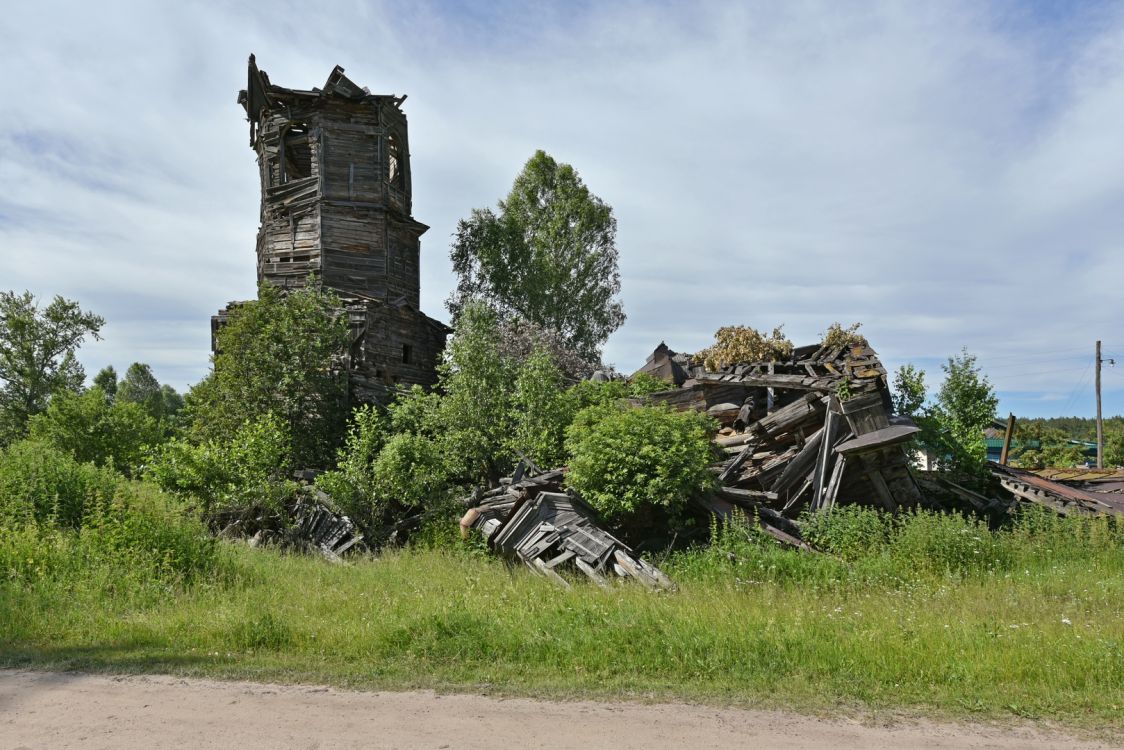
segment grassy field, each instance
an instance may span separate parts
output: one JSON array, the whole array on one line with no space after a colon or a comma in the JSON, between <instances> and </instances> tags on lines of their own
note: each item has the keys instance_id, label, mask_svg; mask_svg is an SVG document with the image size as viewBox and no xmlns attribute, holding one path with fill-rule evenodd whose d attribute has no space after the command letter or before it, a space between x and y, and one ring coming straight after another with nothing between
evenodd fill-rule
<instances>
[{"instance_id":1,"label":"grassy field","mask_svg":"<svg viewBox=\"0 0 1124 750\"><path fill-rule=\"evenodd\" d=\"M727 529L707 550L679 553L660 562L679 584L679 592L656 595L627 584L606 592L580 582L568 591L470 549L415 549L335 566L317 559L222 545L207 573L188 583L152 568L72 549L58 536L50 549L7 539L5 580L0 585L0 665L186 674L374 688L430 688L544 696L684 699L740 705L781 706L807 711L891 709L915 714L1040 717L1075 726L1124 729L1124 534L1109 522L1077 523L1037 516L1014 531L995 533L958 519L923 516L896 526L871 514L852 514L814 532L836 555L815 556L778 549L744 528Z\"/></svg>"}]
</instances>

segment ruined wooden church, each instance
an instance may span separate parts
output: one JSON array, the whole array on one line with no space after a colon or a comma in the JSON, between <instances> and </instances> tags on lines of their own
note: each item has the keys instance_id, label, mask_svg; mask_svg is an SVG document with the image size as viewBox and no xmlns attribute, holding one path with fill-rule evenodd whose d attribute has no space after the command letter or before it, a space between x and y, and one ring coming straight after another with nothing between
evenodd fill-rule
<instances>
[{"instance_id":1,"label":"ruined wooden church","mask_svg":"<svg viewBox=\"0 0 1124 750\"><path fill-rule=\"evenodd\" d=\"M407 121L401 106L406 96L372 94L348 79L337 65L321 89L290 89L272 84L250 55L247 87L238 96L250 123L250 146L256 150L261 184L260 225L257 237L257 279L287 289L304 286L312 273L316 284L339 295L350 321L351 343L343 366L353 397L362 401L379 400L392 390L414 384L431 385L449 328L420 311L419 237L429 228L413 218ZM239 302L233 302L212 318L212 348L216 333Z\"/></svg>"}]
</instances>

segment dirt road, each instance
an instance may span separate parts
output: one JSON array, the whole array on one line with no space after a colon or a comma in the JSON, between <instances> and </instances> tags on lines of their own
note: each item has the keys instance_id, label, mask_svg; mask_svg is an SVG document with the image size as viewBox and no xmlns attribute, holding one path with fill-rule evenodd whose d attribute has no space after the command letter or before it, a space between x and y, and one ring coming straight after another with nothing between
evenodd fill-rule
<instances>
[{"instance_id":1,"label":"dirt road","mask_svg":"<svg viewBox=\"0 0 1124 750\"><path fill-rule=\"evenodd\" d=\"M861 750L900 748L998 748L1015 750L1103 748L1112 746L1024 728L1001 729L925 722L875 726L845 721L826 721L780 712L750 711L681 705L503 700L474 695L438 695L428 692L388 693L338 691L330 688L225 682L167 677L126 677L0 670L0 748L238 748L506 748L755 748Z\"/></svg>"}]
</instances>

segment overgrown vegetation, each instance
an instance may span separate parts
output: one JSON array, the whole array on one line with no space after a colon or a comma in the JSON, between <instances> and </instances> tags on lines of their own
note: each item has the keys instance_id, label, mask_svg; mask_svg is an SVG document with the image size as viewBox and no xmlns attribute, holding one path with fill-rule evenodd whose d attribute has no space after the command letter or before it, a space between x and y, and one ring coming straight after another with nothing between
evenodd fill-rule
<instances>
[{"instance_id":1,"label":"overgrown vegetation","mask_svg":"<svg viewBox=\"0 0 1124 750\"><path fill-rule=\"evenodd\" d=\"M373 545L395 538L422 518L443 513L452 526L450 498L479 486L494 486L524 457L545 469L570 464L575 482L606 497L618 488L629 497L621 501L634 509L652 510L685 504L686 496L671 498L677 488L689 493L703 488L711 448L706 420L693 415L676 415L645 408L625 408L624 401L667 387L649 376L632 381L582 382L567 387L563 372L549 350L540 347L524 358L505 355L497 333L500 323L497 315L485 305L468 305L462 313L460 327L448 346L446 360L439 370L439 392L428 393L419 388L404 393L384 410L372 407L357 410L334 469L318 477L317 484L361 527ZM603 416L626 440L604 440L596 444L588 433ZM595 479L601 460L617 468ZM655 456L658 462L646 468L640 464ZM659 492L642 498L645 489Z\"/></svg>"},{"instance_id":2,"label":"overgrown vegetation","mask_svg":"<svg viewBox=\"0 0 1124 750\"><path fill-rule=\"evenodd\" d=\"M348 687L465 689L550 696L655 697L839 712L885 709L966 717L1033 717L1109 731L1124 729L1119 706L1124 705L1124 537L1108 519L1064 519L1032 509L1010 528L995 532L955 516L906 515L895 521L874 511L840 508L816 527L817 540L834 554L811 555L782 548L749 525L717 527L714 544L657 561L680 584L678 593L657 597L637 587L615 586L605 592L577 580L571 592L465 548L402 551L344 566L269 551L234 549L238 575L211 574L169 596L132 577L114 578L110 588L100 569L58 566L49 576L9 568L40 551L26 546L5 554L0 585L0 657L5 665L139 671L335 684ZM25 543L4 535L5 551Z\"/></svg>"},{"instance_id":3,"label":"overgrown vegetation","mask_svg":"<svg viewBox=\"0 0 1124 750\"><path fill-rule=\"evenodd\" d=\"M110 469L83 462L48 445L31 440L17 442L0 451L0 576L3 599L16 592L49 591L65 598L67 591L97 586L107 597L119 592L126 597L155 585L164 589L232 572L216 540L174 500L149 485L129 481Z\"/></svg>"},{"instance_id":4,"label":"overgrown vegetation","mask_svg":"<svg viewBox=\"0 0 1124 750\"><path fill-rule=\"evenodd\" d=\"M893 379L895 405L899 413L913 418L921 429L919 440L922 448L935 456L941 468L966 475L978 474L982 470L986 456L986 446L983 433L995 417L998 400L993 386L977 365L977 358L965 349L942 365L945 376L933 401L929 403L923 372L910 365L900 366Z\"/></svg>"},{"instance_id":5,"label":"overgrown vegetation","mask_svg":"<svg viewBox=\"0 0 1124 750\"><path fill-rule=\"evenodd\" d=\"M571 457L567 482L609 522L619 524L625 519L642 528L652 525L635 517L663 511L672 518L682 511L690 497L708 490L713 485L713 478L708 469L714 458L710 440L716 427L706 416L695 412L674 412L666 407L623 407L617 404L584 408L567 429L567 448Z\"/></svg>"},{"instance_id":6,"label":"overgrown vegetation","mask_svg":"<svg viewBox=\"0 0 1124 750\"><path fill-rule=\"evenodd\" d=\"M693 358L697 362L701 362L709 370L719 370L730 365L741 362L782 361L790 358L795 347L783 332L783 325L775 327L768 336L752 327L739 325L719 328L715 335L715 343L696 353Z\"/></svg>"},{"instance_id":7,"label":"overgrown vegetation","mask_svg":"<svg viewBox=\"0 0 1124 750\"><path fill-rule=\"evenodd\" d=\"M656 562L678 582L680 591L661 597L627 585L602 591L582 579L568 592L482 554L478 540L456 538L452 497L472 486L495 484L522 455L545 468L569 463L569 481L608 521L635 529L663 526L710 485L712 423L702 415L636 405L635 398L667 387L653 378L572 383L573 353L537 333L514 347L494 306L463 304L435 393L415 388L388 405L345 412L337 366L347 328L332 297L309 289L284 295L264 287L260 301L243 306L222 335L214 373L190 393L187 407L140 362L121 379L108 367L85 389L73 353L82 336L96 334L100 320L63 301L55 317L65 330L53 332L28 295L7 297L9 352L29 345L17 333L70 342L40 360L51 375L20 403L6 378L5 446L0 447L0 664L177 672L384 687L478 688L483 683L511 693L659 696L818 709L852 705L999 716L1007 713L1124 729L1124 531L1115 519L1061 518L1032 507L996 531L973 519L919 512L894 516L851 506L803 519L804 532L822 556L784 549L749 521L713 526L708 544L666 553ZM208 532L251 514L285 525L297 489L292 469L323 467L316 486L358 523L382 557L333 567L318 559L221 542ZM945 381L929 404L923 374L908 366L895 377L897 409L918 419L926 442L949 467L978 465L979 432L994 415L994 391L967 352L948 360ZM708 353L715 363L792 356L784 335L729 327ZM852 344L858 328L834 325L824 339Z\"/></svg>"},{"instance_id":8,"label":"overgrown vegetation","mask_svg":"<svg viewBox=\"0 0 1124 750\"><path fill-rule=\"evenodd\" d=\"M840 322L833 322L821 336L821 346L832 348L840 346L867 345L866 338L858 332L862 326L861 322L856 322L844 328Z\"/></svg>"},{"instance_id":9,"label":"overgrown vegetation","mask_svg":"<svg viewBox=\"0 0 1124 750\"><path fill-rule=\"evenodd\" d=\"M346 426L346 383L340 368L348 339L348 324L338 299L333 294L318 290L312 278L306 287L285 292L267 283L260 285L258 299L235 306L217 337L218 351L211 374L190 390L187 401L190 438L197 443L229 443L245 424L269 414L281 421L290 442L286 463L298 467L326 466L341 443Z\"/></svg>"}]
</instances>

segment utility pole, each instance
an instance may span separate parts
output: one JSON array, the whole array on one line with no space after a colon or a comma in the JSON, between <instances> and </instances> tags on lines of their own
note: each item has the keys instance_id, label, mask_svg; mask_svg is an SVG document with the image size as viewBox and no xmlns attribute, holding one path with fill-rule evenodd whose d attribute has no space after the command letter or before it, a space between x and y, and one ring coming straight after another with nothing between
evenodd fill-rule
<instances>
[{"instance_id":1,"label":"utility pole","mask_svg":"<svg viewBox=\"0 0 1124 750\"><path fill-rule=\"evenodd\" d=\"M1102 409L1101 386L1101 373L1103 360L1101 353L1102 349L1101 345L1102 343L1099 339L1096 343L1096 376L1095 380L1096 398L1096 422L1097 456L1096 464L1098 469L1103 469L1103 432ZM1108 360L1109 365L1115 366L1115 359Z\"/></svg>"},{"instance_id":2,"label":"utility pole","mask_svg":"<svg viewBox=\"0 0 1124 750\"><path fill-rule=\"evenodd\" d=\"M1102 342L1097 339L1096 343L1095 366L1096 364L1095 378L1096 402L1096 438L1097 442L1096 463L1096 469L1103 469L1103 433L1102 410L1101 383L1101 375L1102 363L1101 348Z\"/></svg>"}]
</instances>

